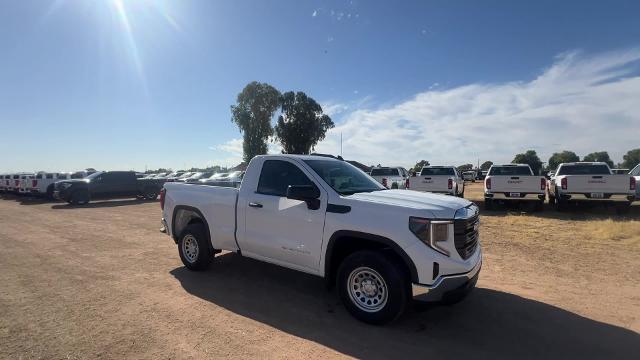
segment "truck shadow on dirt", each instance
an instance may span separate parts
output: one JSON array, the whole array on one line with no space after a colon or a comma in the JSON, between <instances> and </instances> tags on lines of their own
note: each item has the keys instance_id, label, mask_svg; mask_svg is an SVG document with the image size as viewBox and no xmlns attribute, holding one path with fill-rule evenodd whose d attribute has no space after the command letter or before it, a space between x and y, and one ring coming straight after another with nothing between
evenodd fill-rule
<instances>
[{"instance_id":1,"label":"truck shadow on dirt","mask_svg":"<svg viewBox=\"0 0 640 360\"><path fill-rule=\"evenodd\" d=\"M632 331L586 318L557 307L511 294L479 287L463 302L453 306L416 306L397 322L383 327L370 326L357 321L346 312L334 292L326 292L323 279L228 253L217 257L207 272L192 272L183 267L173 269L171 273L189 293L238 314L266 324L289 334L309 340L356 358L462 358L466 356L507 359L524 358L633 358L640 350L640 335Z\"/></svg>"},{"instance_id":2,"label":"truck shadow on dirt","mask_svg":"<svg viewBox=\"0 0 640 360\"><path fill-rule=\"evenodd\" d=\"M87 204L83 205L73 205L66 203L62 203L56 204L51 207L53 209L67 210L71 209L94 208L105 208L126 206L135 205L140 205L145 204L151 202L157 202L157 200L128 199L124 200L115 200L99 201L91 202Z\"/></svg>"}]
</instances>

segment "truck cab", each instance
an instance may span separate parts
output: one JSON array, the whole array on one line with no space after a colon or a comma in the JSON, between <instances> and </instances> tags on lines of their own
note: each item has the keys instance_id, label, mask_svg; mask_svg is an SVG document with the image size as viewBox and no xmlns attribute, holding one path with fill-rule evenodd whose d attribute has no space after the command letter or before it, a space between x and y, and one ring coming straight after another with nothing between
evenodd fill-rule
<instances>
[{"instance_id":1,"label":"truck cab","mask_svg":"<svg viewBox=\"0 0 640 360\"><path fill-rule=\"evenodd\" d=\"M384 186L389 189L403 189L407 188L407 186L409 175L408 171L402 167L373 167L371 171L370 175Z\"/></svg>"}]
</instances>

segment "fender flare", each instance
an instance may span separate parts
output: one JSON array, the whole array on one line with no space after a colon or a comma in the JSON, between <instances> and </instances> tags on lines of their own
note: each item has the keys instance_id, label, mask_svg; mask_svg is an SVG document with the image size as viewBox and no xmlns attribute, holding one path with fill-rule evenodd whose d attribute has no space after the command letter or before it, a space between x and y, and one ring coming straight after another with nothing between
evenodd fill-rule
<instances>
[{"instance_id":1,"label":"fender flare","mask_svg":"<svg viewBox=\"0 0 640 360\"><path fill-rule=\"evenodd\" d=\"M419 279L417 269L414 263L405 251L395 242L389 238L378 235L363 232L348 230L338 230L333 233L329 239L325 253L324 271L325 277L329 282L334 274L331 274L331 265L334 245L337 243L338 239L346 237L357 238L381 244L391 249L403 262L409 271L409 274L412 282L417 283Z\"/></svg>"},{"instance_id":2,"label":"fender flare","mask_svg":"<svg viewBox=\"0 0 640 360\"><path fill-rule=\"evenodd\" d=\"M178 243L178 236L180 235L175 233L176 218L178 211L182 210L191 211L197 214L203 222L206 227L206 232L207 240L211 249L214 249L212 244L209 225L206 219L200 210L194 207L186 205L178 205L173 208L171 227L171 234L175 242Z\"/></svg>"}]
</instances>

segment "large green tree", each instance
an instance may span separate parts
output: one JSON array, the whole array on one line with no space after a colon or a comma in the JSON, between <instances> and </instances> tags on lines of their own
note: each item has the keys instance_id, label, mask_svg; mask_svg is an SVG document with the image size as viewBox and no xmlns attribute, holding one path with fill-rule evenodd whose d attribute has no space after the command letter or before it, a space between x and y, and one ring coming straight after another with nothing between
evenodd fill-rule
<instances>
[{"instance_id":1,"label":"large green tree","mask_svg":"<svg viewBox=\"0 0 640 360\"><path fill-rule=\"evenodd\" d=\"M491 161L486 161L481 164L480 169L483 171L487 171L493 164L493 162Z\"/></svg>"},{"instance_id":2,"label":"large green tree","mask_svg":"<svg viewBox=\"0 0 640 360\"><path fill-rule=\"evenodd\" d=\"M592 162L603 162L608 163L609 167L613 167L614 165L613 161L611 160L609 155L607 151L601 151L599 152L595 152L588 154L584 156L583 161Z\"/></svg>"},{"instance_id":3,"label":"large green tree","mask_svg":"<svg viewBox=\"0 0 640 360\"><path fill-rule=\"evenodd\" d=\"M423 167L428 166L430 165L429 161L425 160L420 160L415 164L411 170L411 171L420 172Z\"/></svg>"},{"instance_id":4,"label":"large green tree","mask_svg":"<svg viewBox=\"0 0 640 360\"><path fill-rule=\"evenodd\" d=\"M578 162L579 158L577 154L572 151L565 150L558 153L553 153L548 162L548 167L551 171L557 169L558 165L562 163L573 162Z\"/></svg>"},{"instance_id":5,"label":"large green tree","mask_svg":"<svg viewBox=\"0 0 640 360\"><path fill-rule=\"evenodd\" d=\"M542 168L542 162L539 158L535 150L528 150L524 153L516 154L511 163L518 164L528 164L532 170L535 175L539 175Z\"/></svg>"},{"instance_id":6,"label":"large green tree","mask_svg":"<svg viewBox=\"0 0 640 360\"><path fill-rule=\"evenodd\" d=\"M468 171L473 169L473 164L464 164L457 167L458 171L462 172L464 171Z\"/></svg>"},{"instance_id":7,"label":"large green tree","mask_svg":"<svg viewBox=\"0 0 640 360\"><path fill-rule=\"evenodd\" d=\"M633 169L636 165L640 163L640 148L630 150L623 156L623 160L622 167L624 168Z\"/></svg>"},{"instance_id":8,"label":"large green tree","mask_svg":"<svg viewBox=\"0 0 640 360\"><path fill-rule=\"evenodd\" d=\"M268 84L254 81L248 84L237 96L237 104L231 107L232 117L231 121L237 124L243 136L243 158L245 162L249 162L255 155L267 154L267 143L268 139L273 133L273 129L271 125L271 120L275 112L279 108L281 94L277 89Z\"/></svg>"},{"instance_id":9,"label":"large green tree","mask_svg":"<svg viewBox=\"0 0 640 360\"><path fill-rule=\"evenodd\" d=\"M284 153L295 154L308 154L315 146L320 141L324 139L327 130L334 127L334 123L328 115L324 114L320 105L312 98L308 96L303 92L285 92L281 98L281 114L274 129L275 135L282 147Z\"/></svg>"}]
</instances>

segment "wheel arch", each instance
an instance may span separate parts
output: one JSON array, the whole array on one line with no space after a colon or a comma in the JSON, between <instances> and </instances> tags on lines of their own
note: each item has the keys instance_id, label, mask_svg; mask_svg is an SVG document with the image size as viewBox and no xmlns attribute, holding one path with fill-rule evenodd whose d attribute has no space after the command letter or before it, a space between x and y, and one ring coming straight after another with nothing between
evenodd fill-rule
<instances>
[{"instance_id":1,"label":"wheel arch","mask_svg":"<svg viewBox=\"0 0 640 360\"><path fill-rule=\"evenodd\" d=\"M182 232L188 225L196 223L202 223L205 227L207 239L210 248L213 250L209 225L205 217L200 210L194 207L186 205L177 205L173 210L171 226L171 233L173 240L177 243L180 235Z\"/></svg>"},{"instance_id":2,"label":"wheel arch","mask_svg":"<svg viewBox=\"0 0 640 360\"><path fill-rule=\"evenodd\" d=\"M409 276L412 282L418 282L418 274L417 269L414 263L405 251L395 242L389 238L374 234L349 230L338 230L332 234L328 242L325 254L324 271L324 275L327 287L334 287L338 268L343 259L352 253L356 251L368 249L381 250L395 259L402 266Z\"/></svg>"}]
</instances>

